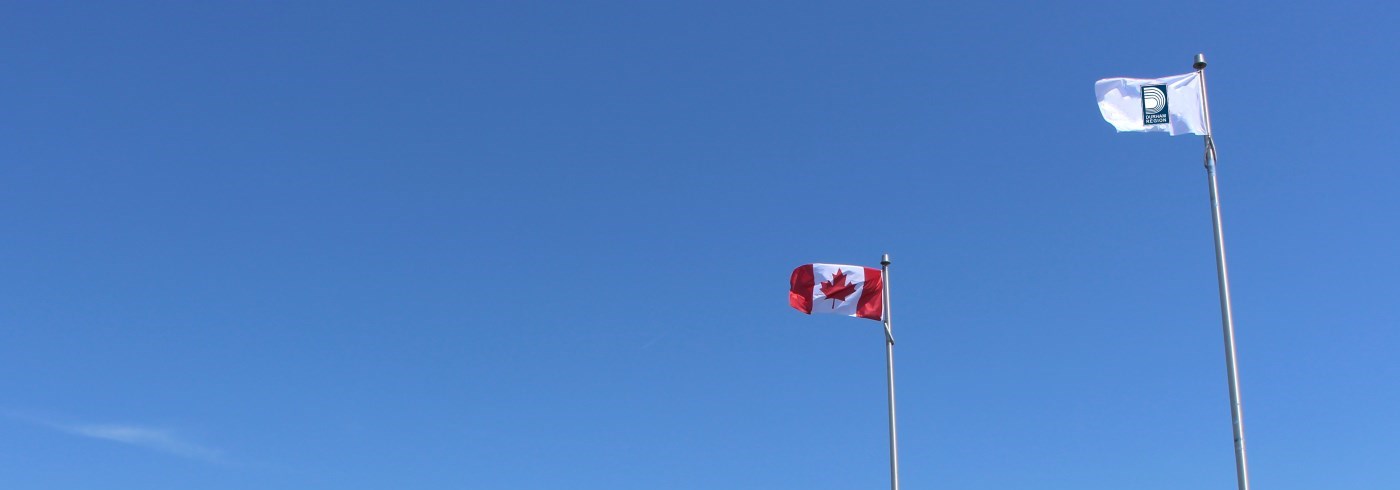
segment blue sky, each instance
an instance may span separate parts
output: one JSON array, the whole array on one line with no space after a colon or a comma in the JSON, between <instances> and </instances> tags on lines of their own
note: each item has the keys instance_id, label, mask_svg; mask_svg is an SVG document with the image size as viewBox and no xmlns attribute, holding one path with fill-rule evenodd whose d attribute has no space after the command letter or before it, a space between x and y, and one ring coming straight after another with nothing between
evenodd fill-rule
<instances>
[{"instance_id":1,"label":"blue sky","mask_svg":"<svg viewBox=\"0 0 1400 490\"><path fill-rule=\"evenodd\" d=\"M880 488L888 484L883 337L878 322L799 315L785 304L788 272L809 261L873 265L890 252L903 487L972 489L1231 488L1235 478L1201 138L1114 133L1093 104L1095 79L1185 74L1195 53L1207 54L1253 485L1273 490L1400 487L1397 302L1400 205L1395 196L1396 20L1394 3L1086 3L474 2L458 3L11 3L0 21L5 117L0 120L0 265L0 360L0 488L607 488Z\"/></svg>"}]
</instances>

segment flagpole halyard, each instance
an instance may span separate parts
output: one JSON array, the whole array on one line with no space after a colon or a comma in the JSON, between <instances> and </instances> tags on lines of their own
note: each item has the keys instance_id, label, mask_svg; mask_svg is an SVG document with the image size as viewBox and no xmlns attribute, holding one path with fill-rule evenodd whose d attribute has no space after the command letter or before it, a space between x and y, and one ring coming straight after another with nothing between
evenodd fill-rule
<instances>
[{"instance_id":1,"label":"flagpole halyard","mask_svg":"<svg viewBox=\"0 0 1400 490\"><path fill-rule=\"evenodd\" d=\"M885 331L887 366L887 383L889 418L890 448L891 489L899 490L898 470L897 439L895 408L894 373L892 351L894 343L891 327L891 313L889 289L889 267L890 263L889 254L883 254L881 262L882 300L882 318Z\"/></svg>"},{"instance_id":2,"label":"flagpole halyard","mask_svg":"<svg viewBox=\"0 0 1400 490\"><path fill-rule=\"evenodd\" d=\"M1203 54L1196 54L1192 67L1199 73L1201 84L1201 97L1206 133L1204 137L1205 147L1205 168L1207 172L1211 204L1223 332L1236 464L1238 490L1249 490L1248 470L1243 422L1242 405L1240 397L1232 311L1220 208L1216 172L1216 153L1211 129L1209 108L1204 69L1207 65Z\"/></svg>"}]
</instances>

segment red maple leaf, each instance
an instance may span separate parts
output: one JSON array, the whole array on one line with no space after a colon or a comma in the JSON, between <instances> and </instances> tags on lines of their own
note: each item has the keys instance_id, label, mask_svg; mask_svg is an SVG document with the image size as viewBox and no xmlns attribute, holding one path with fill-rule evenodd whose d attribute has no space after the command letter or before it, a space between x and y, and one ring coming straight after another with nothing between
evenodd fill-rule
<instances>
[{"instance_id":1,"label":"red maple leaf","mask_svg":"<svg viewBox=\"0 0 1400 490\"><path fill-rule=\"evenodd\" d=\"M838 268L830 281L823 281L820 285L821 292L824 297L833 301L832 306L834 308L837 301L845 301L846 298L855 292L855 285L846 282L847 276Z\"/></svg>"}]
</instances>

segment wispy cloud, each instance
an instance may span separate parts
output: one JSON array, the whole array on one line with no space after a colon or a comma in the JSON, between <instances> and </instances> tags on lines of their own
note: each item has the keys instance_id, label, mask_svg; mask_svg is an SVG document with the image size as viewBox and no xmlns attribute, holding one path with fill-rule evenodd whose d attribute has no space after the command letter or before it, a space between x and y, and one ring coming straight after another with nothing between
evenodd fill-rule
<instances>
[{"instance_id":1,"label":"wispy cloud","mask_svg":"<svg viewBox=\"0 0 1400 490\"><path fill-rule=\"evenodd\" d=\"M11 413L9 417L54 429L64 433L126 444L187 458L219 463L226 462L221 452L216 449L191 442L168 429L125 424L87 424L65 423L29 416L23 416Z\"/></svg>"},{"instance_id":2,"label":"wispy cloud","mask_svg":"<svg viewBox=\"0 0 1400 490\"><path fill-rule=\"evenodd\" d=\"M128 425L117 425L78 425L54 426L60 430L72 434L124 443L156 450L183 457L214 462L222 461L222 457L219 451L184 440L169 430Z\"/></svg>"}]
</instances>

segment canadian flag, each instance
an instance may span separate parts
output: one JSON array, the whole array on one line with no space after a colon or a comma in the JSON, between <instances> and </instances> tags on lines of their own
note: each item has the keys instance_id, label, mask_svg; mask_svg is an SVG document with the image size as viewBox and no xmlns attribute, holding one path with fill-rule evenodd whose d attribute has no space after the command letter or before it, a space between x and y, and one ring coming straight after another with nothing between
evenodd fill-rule
<instances>
[{"instance_id":1,"label":"canadian flag","mask_svg":"<svg viewBox=\"0 0 1400 490\"><path fill-rule=\"evenodd\" d=\"M848 265L824 264L808 264L796 268L791 275L790 303L792 307L807 314L820 313L832 313L881 321L882 317L883 280L880 269Z\"/></svg>"}]
</instances>

